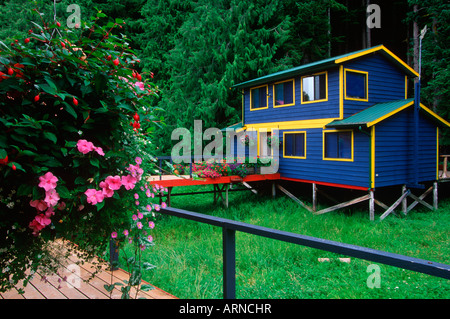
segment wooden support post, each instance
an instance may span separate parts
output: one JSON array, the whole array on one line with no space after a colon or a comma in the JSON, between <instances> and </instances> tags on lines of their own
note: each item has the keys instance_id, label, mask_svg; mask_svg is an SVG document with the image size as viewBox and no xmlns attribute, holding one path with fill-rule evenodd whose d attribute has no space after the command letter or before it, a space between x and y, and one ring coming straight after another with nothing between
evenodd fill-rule
<instances>
[{"instance_id":1,"label":"wooden support post","mask_svg":"<svg viewBox=\"0 0 450 319\"><path fill-rule=\"evenodd\" d=\"M438 183L436 182L434 182L433 187L433 206L436 211L438 208Z\"/></svg>"},{"instance_id":2,"label":"wooden support post","mask_svg":"<svg viewBox=\"0 0 450 319\"><path fill-rule=\"evenodd\" d=\"M277 188L279 189L289 197L299 204L300 205L306 209L311 212L313 212L312 208L307 205L301 201L292 194L285 189L281 186L277 184Z\"/></svg>"},{"instance_id":3,"label":"wooden support post","mask_svg":"<svg viewBox=\"0 0 450 319\"><path fill-rule=\"evenodd\" d=\"M407 197L405 197L402 201L402 211L405 216L407 213ZM402 195L406 193L407 190L406 185L403 185L402 188Z\"/></svg>"},{"instance_id":4,"label":"wooden support post","mask_svg":"<svg viewBox=\"0 0 450 319\"><path fill-rule=\"evenodd\" d=\"M317 185L314 183L312 183L312 210L315 212L317 209Z\"/></svg>"},{"instance_id":5,"label":"wooden support post","mask_svg":"<svg viewBox=\"0 0 450 319\"><path fill-rule=\"evenodd\" d=\"M380 216L380 220L382 220L390 214L404 199L406 197L410 194L410 190L407 190L391 207Z\"/></svg>"},{"instance_id":6,"label":"wooden support post","mask_svg":"<svg viewBox=\"0 0 450 319\"><path fill-rule=\"evenodd\" d=\"M276 183L274 182L272 182L272 198L275 198L276 196Z\"/></svg>"},{"instance_id":7,"label":"wooden support post","mask_svg":"<svg viewBox=\"0 0 450 319\"><path fill-rule=\"evenodd\" d=\"M225 190L225 203L224 203L226 208L228 208L229 200L229 196L228 198L229 192L229 184L224 184Z\"/></svg>"},{"instance_id":8,"label":"wooden support post","mask_svg":"<svg viewBox=\"0 0 450 319\"><path fill-rule=\"evenodd\" d=\"M317 214L321 214L329 212L345 207L356 204L363 201L370 199L370 195L368 194L346 202L321 210L317 212L314 213Z\"/></svg>"},{"instance_id":9,"label":"wooden support post","mask_svg":"<svg viewBox=\"0 0 450 319\"><path fill-rule=\"evenodd\" d=\"M251 190L253 193L258 194L257 190L256 190L253 188L247 183L246 182L242 182L243 185Z\"/></svg>"},{"instance_id":10,"label":"wooden support post","mask_svg":"<svg viewBox=\"0 0 450 319\"><path fill-rule=\"evenodd\" d=\"M167 206L171 206L171 196L172 188L174 187L168 187L167 199L166 202Z\"/></svg>"},{"instance_id":11,"label":"wooden support post","mask_svg":"<svg viewBox=\"0 0 450 319\"><path fill-rule=\"evenodd\" d=\"M374 220L375 206L374 190L372 189L370 189L369 192L369 212L370 220L372 221Z\"/></svg>"},{"instance_id":12,"label":"wooden support post","mask_svg":"<svg viewBox=\"0 0 450 319\"><path fill-rule=\"evenodd\" d=\"M221 186L220 188L220 183L219 185L215 184L213 184L214 190L214 204L216 204L218 199L220 198L221 199L224 206L228 208L228 196L229 184L223 184L222 188ZM223 197L223 193L225 190L225 198Z\"/></svg>"},{"instance_id":13,"label":"wooden support post","mask_svg":"<svg viewBox=\"0 0 450 319\"><path fill-rule=\"evenodd\" d=\"M418 197L410 193L411 194L407 195L415 200L407 209L407 213L408 212L414 208L418 203L420 203L425 206L431 210L433 210L433 208L431 205L424 201L422 200L433 190L433 186L432 186L424 192L420 197Z\"/></svg>"}]
</instances>

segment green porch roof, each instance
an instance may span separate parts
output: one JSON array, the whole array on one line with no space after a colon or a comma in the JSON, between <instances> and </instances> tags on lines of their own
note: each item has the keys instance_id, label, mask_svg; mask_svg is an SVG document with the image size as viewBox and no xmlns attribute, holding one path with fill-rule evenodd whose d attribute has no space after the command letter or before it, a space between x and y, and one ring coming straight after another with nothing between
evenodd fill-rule
<instances>
[{"instance_id":1,"label":"green porch roof","mask_svg":"<svg viewBox=\"0 0 450 319\"><path fill-rule=\"evenodd\" d=\"M221 129L222 132L224 132L228 129L229 130L233 130L237 132L243 129L243 125L242 122L239 122L235 124L225 128Z\"/></svg>"},{"instance_id":2,"label":"green porch roof","mask_svg":"<svg viewBox=\"0 0 450 319\"><path fill-rule=\"evenodd\" d=\"M350 128L362 126L363 127L370 127L399 112L409 107L414 105L414 98L409 98L411 99L398 100L380 103L376 104L342 120L335 120L325 126L328 128ZM428 116L440 126L450 126L449 122L442 118L422 104L420 106L420 111Z\"/></svg>"},{"instance_id":3,"label":"green porch roof","mask_svg":"<svg viewBox=\"0 0 450 319\"><path fill-rule=\"evenodd\" d=\"M330 58L318 61L271 74L244 82L232 86L232 88L244 88L275 81L288 78L300 74L305 74L322 70L334 66L336 66L347 61L361 57L373 53L378 52L396 64L410 77L418 77L418 73L415 71L385 47L382 45L381 45L370 48L361 50Z\"/></svg>"}]
</instances>

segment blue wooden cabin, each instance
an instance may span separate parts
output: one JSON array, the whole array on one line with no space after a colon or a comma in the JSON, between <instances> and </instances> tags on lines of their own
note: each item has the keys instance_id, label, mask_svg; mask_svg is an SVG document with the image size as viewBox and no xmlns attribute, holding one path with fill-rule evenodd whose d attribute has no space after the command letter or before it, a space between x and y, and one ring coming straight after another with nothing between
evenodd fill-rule
<instances>
[{"instance_id":1,"label":"blue wooden cabin","mask_svg":"<svg viewBox=\"0 0 450 319\"><path fill-rule=\"evenodd\" d=\"M258 154L263 156L267 149L259 137L262 131L278 130L280 139L279 170L282 179L362 190L395 185L413 185L438 179L439 128L450 124L421 103L415 116L415 98L409 98L408 84L420 75L385 47L381 45L375 47L327 59L271 74L234 85L234 88L242 90L242 130L256 132L258 139ZM416 122L419 127L415 134Z\"/></svg>"}]
</instances>

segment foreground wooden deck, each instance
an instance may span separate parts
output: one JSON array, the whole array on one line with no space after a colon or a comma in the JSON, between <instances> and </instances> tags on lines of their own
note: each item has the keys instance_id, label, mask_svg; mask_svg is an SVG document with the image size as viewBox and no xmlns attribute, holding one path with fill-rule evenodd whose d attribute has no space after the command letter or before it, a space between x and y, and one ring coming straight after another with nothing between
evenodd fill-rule
<instances>
[{"instance_id":1,"label":"foreground wooden deck","mask_svg":"<svg viewBox=\"0 0 450 319\"><path fill-rule=\"evenodd\" d=\"M122 294L120 290L120 286L116 286L114 290L110 293L105 290L104 285L120 282L122 283L129 278L129 273L121 269L110 271L106 262L101 264L101 271L96 274L94 278L87 281L95 271L97 267L90 263L86 262L78 266L74 264L79 259L75 254L70 256L66 262L62 265L57 274L46 276L41 273L35 273L32 280L25 286L21 282L13 289L0 294L0 299L120 299ZM156 287L148 292L143 291L139 291L137 298L154 299L177 299L176 297ZM132 290L130 296L136 298L136 290ZM20 294L18 289L23 289L24 293ZM142 285L148 285L149 283L143 281Z\"/></svg>"}]
</instances>

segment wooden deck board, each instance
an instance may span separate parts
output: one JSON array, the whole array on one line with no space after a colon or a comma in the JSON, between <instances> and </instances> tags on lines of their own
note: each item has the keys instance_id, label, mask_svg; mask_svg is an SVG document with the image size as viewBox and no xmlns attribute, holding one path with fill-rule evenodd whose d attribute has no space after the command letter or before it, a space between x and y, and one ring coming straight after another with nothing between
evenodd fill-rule
<instances>
[{"instance_id":1,"label":"wooden deck board","mask_svg":"<svg viewBox=\"0 0 450 319\"><path fill-rule=\"evenodd\" d=\"M121 269L109 271L107 263L101 263L100 271L91 279L97 267L93 263L86 262L79 264L76 272L70 270L70 265L80 260L74 253L59 267L57 274L47 275L36 272L25 287L21 281L15 288L0 294L0 299L120 299L122 294L120 290L120 286L116 286L114 290L110 293L105 290L104 285L122 281L129 279L129 274L125 271ZM143 291L139 291L137 298L154 299L176 299L176 297L153 286L155 288L147 292ZM130 294L131 297L135 297L136 291L134 287ZM19 289L23 289L24 293L19 293ZM150 285L146 281L142 285Z\"/></svg>"}]
</instances>

